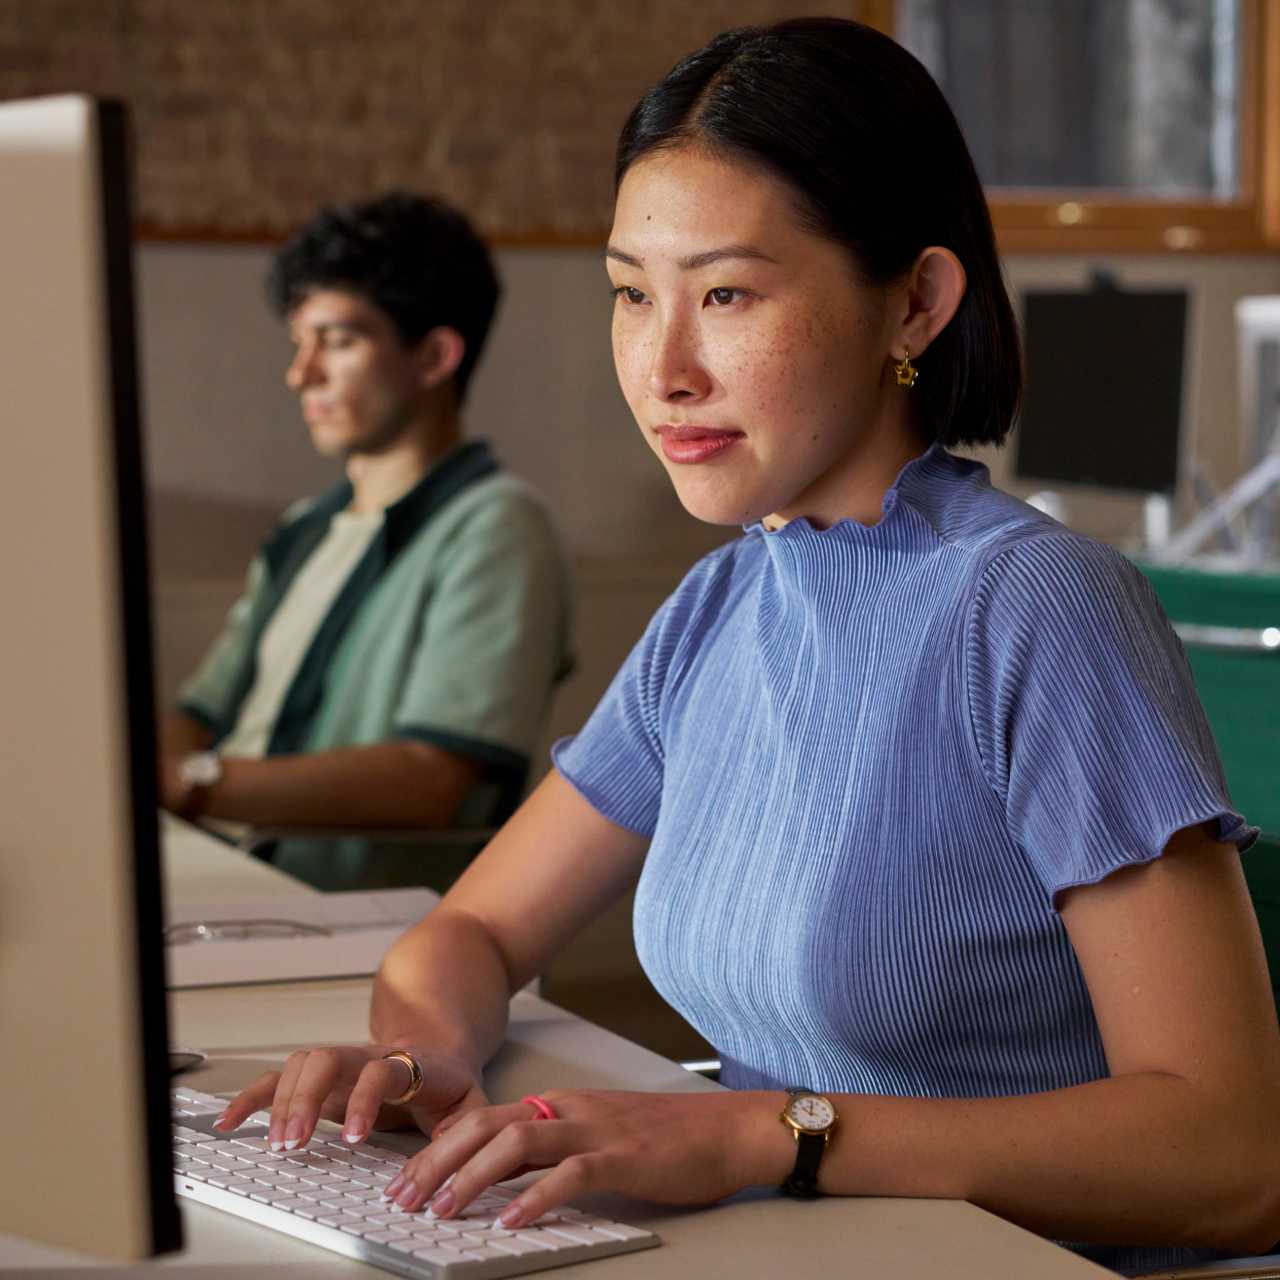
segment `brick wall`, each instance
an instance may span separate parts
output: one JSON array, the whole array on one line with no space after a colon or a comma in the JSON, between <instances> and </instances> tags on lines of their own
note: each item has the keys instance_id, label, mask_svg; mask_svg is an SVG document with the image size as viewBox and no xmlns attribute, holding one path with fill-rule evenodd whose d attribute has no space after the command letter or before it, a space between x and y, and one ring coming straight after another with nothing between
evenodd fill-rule
<instances>
[{"instance_id":1,"label":"brick wall","mask_svg":"<svg viewBox=\"0 0 1280 1280\"><path fill-rule=\"evenodd\" d=\"M395 186L441 190L469 210L488 234L508 242L589 240L609 224L611 156L619 127L636 98L681 56L723 28L812 12L856 16L858 0L290 0L0 0L0 99L73 91L125 98L135 124L138 219L151 234L201 238L277 236L334 199L361 197Z\"/></svg>"}]
</instances>

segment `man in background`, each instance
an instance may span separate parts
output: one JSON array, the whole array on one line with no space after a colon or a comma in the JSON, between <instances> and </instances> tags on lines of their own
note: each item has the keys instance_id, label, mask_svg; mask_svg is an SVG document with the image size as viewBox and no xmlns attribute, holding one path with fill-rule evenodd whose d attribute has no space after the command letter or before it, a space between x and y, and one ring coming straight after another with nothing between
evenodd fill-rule
<instances>
[{"instance_id":1,"label":"man in background","mask_svg":"<svg viewBox=\"0 0 1280 1280\"><path fill-rule=\"evenodd\" d=\"M440 200L395 193L371 202L323 210L284 246L268 275L269 300L289 326L296 353L285 374L317 450L342 462L346 478L329 492L290 507L250 565L247 587L162 731L162 793L166 807L180 816L228 821L253 827L436 828L483 826L504 818L522 792L553 684L568 666L568 578L549 516L526 486L500 470L483 441L463 442L461 410L501 292L489 254L461 214ZM279 842L272 859L285 870L327 890L413 883L442 887L458 870L455 860L402 844L291 839Z\"/></svg>"}]
</instances>

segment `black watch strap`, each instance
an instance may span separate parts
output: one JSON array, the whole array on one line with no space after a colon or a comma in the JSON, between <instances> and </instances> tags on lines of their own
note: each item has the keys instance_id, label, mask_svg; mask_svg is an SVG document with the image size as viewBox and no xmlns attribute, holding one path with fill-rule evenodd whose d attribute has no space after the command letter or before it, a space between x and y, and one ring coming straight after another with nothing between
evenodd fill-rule
<instances>
[{"instance_id":1,"label":"black watch strap","mask_svg":"<svg viewBox=\"0 0 1280 1280\"><path fill-rule=\"evenodd\" d=\"M791 1174L782 1185L782 1189L793 1196L810 1198L819 1196L817 1181L820 1162L827 1146L828 1134L796 1133L797 1161Z\"/></svg>"}]
</instances>

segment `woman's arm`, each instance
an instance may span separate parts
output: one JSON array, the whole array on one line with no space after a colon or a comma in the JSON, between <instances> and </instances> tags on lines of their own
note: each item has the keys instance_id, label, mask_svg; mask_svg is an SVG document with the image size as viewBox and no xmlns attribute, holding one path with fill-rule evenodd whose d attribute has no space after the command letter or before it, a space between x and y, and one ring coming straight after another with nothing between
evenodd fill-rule
<instances>
[{"instance_id":1,"label":"woman's arm","mask_svg":"<svg viewBox=\"0 0 1280 1280\"><path fill-rule=\"evenodd\" d=\"M1264 1250L1280 1238L1280 1037L1258 931L1235 851L1195 827L1176 834L1163 857L1066 893L1060 909L1092 998L1112 1076L1086 1085L1026 1097L966 1102L848 1099L849 1123L823 1173L823 1185L834 1192L963 1197L1042 1233L1062 1238L1118 1243L1181 1243Z\"/></svg>"},{"instance_id":2,"label":"woman's arm","mask_svg":"<svg viewBox=\"0 0 1280 1280\"><path fill-rule=\"evenodd\" d=\"M567 941L625 891L637 877L648 840L607 821L554 769L451 889L439 907L400 938L384 960L375 982L370 1031L378 1041L418 1040L428 1028L433 1042L447 1045L479 1070L502 1043L509 996L534 977Z\"/></svg>"},{"instance_id":3,"label":"woman's arm","mask_svg":"<svg viewBox=\"0 0 1280 1280\"><path fill-rule=\"evenodd\" d=\"M365 1136L378 1120L385 1100L405 1090L407 1069L382 1057L396 1047L410 1050L423 1066L427 1081L407 1115L427 1133L445 1116L482 1104L481 1068L502 1042L510 994L536 975L549 957L636 879L648 840L605 820L554 770L489 844L434 911L395 942L375 979L371 1019L372 1045L299 1051L291 1056L281 1073L267 1073L239 1095L226 1110L222 1128L234 1128L258 1108L271 1106L270 1140L292 1148L308 1141L320 1116L341 1121L352 1141Z\"/></svg>"},{"instance_id":4,"label":"woman's arm","mask_svg":"<svg viewBox=\"0 0 1280 1280\"><path fill-rule=\"evenodd\" d=\"M1218 1245L1241 1252L1268 1248L1280 1235L1280 1039L1255 921L1234 850L1191 828L1175 836L1162 858L1065 894L1061 912L1089 986L1113 1074L1108 1079L1052 1092L986 1100L927 1100L834 1095L842 1119L821 1166L820 1185L826 1193L964 1198L1049 1236L1098 1242ZM488 1184L524 1164L559 1166L513 1206L526 1220L583 1191L606 1189L667 1201L712 1200L748 1184L779 1184L795 1163L794 1141L779 1119L784 1094L655 1095L564 1092L548 1094L566 1123L531 1122L529 1107L493 1108L462 1119L407 1166L397 1202L417 1208L458 1168L445 1208L453 1213Z\"/></svg>"}]
</instances>

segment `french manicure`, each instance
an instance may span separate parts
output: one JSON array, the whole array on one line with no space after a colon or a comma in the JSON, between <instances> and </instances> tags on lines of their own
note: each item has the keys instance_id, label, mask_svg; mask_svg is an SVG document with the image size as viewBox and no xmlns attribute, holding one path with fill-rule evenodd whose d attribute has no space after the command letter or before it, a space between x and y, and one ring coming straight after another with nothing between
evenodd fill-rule
<instances>
[{"instance_id":1,"label":"french manicure","mask_svg":"<svg viewBox=\"0 0 1280 1280\"><path fill-rule=\"evenodd\" d=\"M403 1174L397 1174L383 1190L382 1195L383 1199L389 1200L394 1198L396 1194L405 1183L405 1178Z\"/></svg>"},{"instance_id":2,"label":"french manicure","mask_svg":"<svg viewBox=\"0 0 1280 1280\"><path fill-rule=\"evenodd\" d=\"M361 1122L357 1122L348 1126L343 1134L343 1140L349 1144L354 1145L364 1140L367 1135L367 1130Z\"/></svg>"},{"instance_id":3,"label":"french manicure","mask_svg":"<svg viewBox=\"0 0 1280 1280\"><path fill-rule=\"evenodd\" d=\"M446 1216L454 1210L456 1203L456 1198L451 1189L446 1188L433 1199L430 1206L431 1211L435 1216L442 1217Z\"/></svg>"},{"instance_id":4,"label":"french manicure","mask_svg":"<svg viewBox=\"0 0 1280 1280\"><path fill-rule=\"evenodd\" d=\"M526 1221L524 1210L520 1205L513 1203L503 1210L498 1220L503 1227L509 1229L514 1229L525 1225Z\"/></svg>"},{"instance_id":5,"label":"french manicure","mask_svg":"<svg viewBox=\"0 0 1280 1280\"><path fill-rule=\"evenodd\" d=\"M419 1194L416 1186L411 1180L406 1180L401 1189L396 1197L396 1203L406 1208L416 1200Z\"/></svg>"}]
</instances>

